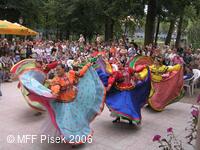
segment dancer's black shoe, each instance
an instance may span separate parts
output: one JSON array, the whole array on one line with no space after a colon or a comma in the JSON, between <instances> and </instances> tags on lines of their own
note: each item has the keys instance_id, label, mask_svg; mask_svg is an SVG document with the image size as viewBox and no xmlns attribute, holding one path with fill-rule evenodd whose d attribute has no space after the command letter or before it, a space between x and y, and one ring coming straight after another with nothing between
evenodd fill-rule
<instances>
[{"instance_id":1,"label":"dancer's black shoe","mask_svg":"<svg viewBox=\"0 0 200 150\"><path fill-rule=\"evenodd\" d=\"M133 124L132 120L129 120L129 125L133 125Z\"/></svg>"},{"instance_id":2,"label":"dancer's black shoe","mask_svg":"<svg viewBox=\"0 0 200 150\"><path fill-rule=\"evenodd\" d=\"M40 112L38 112L33 115L35 116L39 116L43 114Z\"/></svg>"},{"instance_id":3,"label":"dancer's black shoe","mask_svg":"<svg viewBox=\"0 0 200 150\"><path fill-rule=\"evenodd\" d=\"M115 123L120 122L120 117L117 117L116 119L111 122Z\"/></svg>"}]
</instances>

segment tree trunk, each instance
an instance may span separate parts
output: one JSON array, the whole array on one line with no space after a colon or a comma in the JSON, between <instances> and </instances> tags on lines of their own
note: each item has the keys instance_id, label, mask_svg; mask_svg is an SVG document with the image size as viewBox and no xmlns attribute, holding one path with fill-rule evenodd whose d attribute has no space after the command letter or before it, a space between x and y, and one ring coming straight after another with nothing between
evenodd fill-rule
<instances>
[{"instance_id":1,"label":"tree trunk","mask_svg":"<svg viewBox=\"0 0 200 150\"><path fill-rule=\"evenodd\" d=\"M172 19L171 21L170 19L170 25L167 36L165 40L165 45L170 45L172 36L174 30L176 19Z\"/></svg>"},{"instance_id":2,"label":"tree trunk","mask_svg":"<svg viewBox=\"0 0 200 150\"><path fill-rule=\"evenodd\" d=\"M88 38L89 42L91 42L93 37L93 33L89 33L91 34L88 34Z\"/></svg>"},{"instance_id":3,"label":"tree trunk","mask_svg":"<svg viewBox=\"0 0 200 150\"><path fill-rule=\"evenodd\" d=\"M88 37L88 33L86 32L84 32L83 35L85 39L85 43L87 41ZM84 30L87 31L87 29Z\"/></svg>"},{"instance_id":4,"label":"tree trunk","mask_svg":"<svg viewBox=\"0 0 200 150\"><path fill-rule=\"evenodd\" d=\"M145 39L144 44L147 45L151 43L153 43L154 39L155 26L156 14L157 10L156 9L157 4L157 0L149 0L148 6L148 10L146 19L145 30Z\"/></svg>"},{"instance_id":5,"label":"tree trunk","mask_svg":"<svg viewBox=\"0 0 200 150\"><path fill-rule=\"evenodd\" d=\"M157 25L156 30L155 41L155 45L157 45L158 36L159 32L160 24L160 14L157 19Z\"/></svg>"},{"instance_id":6,"label":"tree trunk","mask_svg":"<svg viewBox=\"0 0 200 150\"><path fill-rule=\"evenodd\" d=\"M65 39L64 29L62 28L60 28L59 31L59 38L62 42L63 39Z\"/></svg>"},{"instance_id":7,"label":"tree trunk","mask_svg":"<svg viewBox=\"0 0 200 150\"><path fill-rule=\"evenodd\" d=\"M181 38L182 30L183 16L183 14L185 13L182 13L180 17L177 30L177 34L175 46L177 49L180 45Z\"/></svg>"},{"instance_id":8,"label":"tree trunk","mask_svg":"<svg viewBox=\"0 0 200 150\"><path fill-rule=\"evenodd\" d=\"M48 38L48 14L46 14L45 20L46 18L45 27L45 36L47 40Z\"/></svg>"},{"instance_id":9,"label":"tree trunk","mask_svg":"<svg viewBox=\"0 0 200 150\"><path fill-rule=\"evenodd\" d=\"M70 36L70 32L67 28L65 34L65 39L68 40L69 40Z\"/></svg>"},{"instance_id":10,"label":"tree trunk","mask_svg":"<svg viewBox=\"0 0 200 150\"><path fill-rule=\"evenodd\" d=\"M105 41L108 42L111 40L113 40L113 32L114 22L111 18L107 17L105 21Z\"/></svg>"},{"instance_id":11,"label":"tree trunk","mask_svg":"<svg viewBox=\"0 0 200 150\"><path fill-rule=\"evenodd\" d=\"M60 39L59 38L59 32L58 23L56 26L56 40Z\"/></svg>"}]
</instances>

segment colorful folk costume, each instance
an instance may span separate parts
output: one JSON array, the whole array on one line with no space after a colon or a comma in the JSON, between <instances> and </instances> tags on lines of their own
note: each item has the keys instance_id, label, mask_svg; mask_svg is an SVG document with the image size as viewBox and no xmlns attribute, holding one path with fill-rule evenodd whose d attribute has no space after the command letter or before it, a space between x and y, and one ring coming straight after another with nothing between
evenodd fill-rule
<instances>
[{"instance_id":1,"label":"colorful folk costume","mask_svg":"<svg viewBox=\"0 0 200 150\"><path fill-rule=\"evenodd\" d=\"M131 60L130 58L129 65L131 68L135 68L140 65L144 65L149 66L153 65L153 59L150 57L146 56L142 56L136 55L138 56L134 56Z\"/></svg>"},{"instance_id":2,"label":"colorful folk costume","mask_svg":"<svg viewBox=\"0 0 200 150\"><path fill-rule=\"evenodd\" d=\"M70 71L62 76L56 76L50 81L50 87L48 88L43 85L45 79L45 75L43 72L33 69L24 72L19 78L21 84L26 88L29 93L29 96L32 100L43 104L48 111L50 115L51 121L55 130L59 133L59 135L65 139L65 142L72 144L82 144L84 141L73 138L77 136L88 139L93 133L93 132L89 125L92 120L103 110L104 99L105 93L104 87L97 74L93 68L86 65L78 74L74 71Z\"/></svg>"},{"instance_id":3,"label":"colorful folk costume","mask_svg":"<svg viewBox=\"0 0 200 150\"><path fill-rule=\"evenodd\" d=\"M150 72L148 71L147 75L144 80L140 80L138 81L134 79L133 79L132 75L133 73L132 69L128 68L121 71L114 72L112 76L109 78L108 82L108 86L112 85L112 86L106 97L106 103L109 109L117 118L114 122L116 122L120 120L119 116L123 118L121 119L125 119L129 120L129 123L132 124L132 122L139 124L141 121L141 109L146 102L147 102L149 94L150 94L151 87Z\"/></svg>"},{"instance_id":4,"label":"colorful folk costume","mask_svg":"<svg viewBox=\"0 0 200 150\"><path fill-rule=\"evenodd\" d=\"M104 85L106 88L108 85L108 80L110 75L112 74L113 70L110 64L101 57L100 56L97 60L95 65L94 65L97 73Z\"/></svg>"},{"instance_id":5,"label":"colorful folk costume","mask_svg":"<svg viewBox=\"0 0 200 150\"><path fill-rule=\"evenodd\" d=\"M37 72L38 72L42 74L45 79L47 74L49 70L55 68L57 66L57 62L54 62L47 65L46 66L43 70L43 68L37 68L36 63L35 64L36 60L34 59L25 59L15 64L11 69L11 73L15 75L18 78L25 72L29 70L30 70L34 69L36 73ZM29 97L29 92L19 81L18 87L21 91L28 105L36 111L38 112L42 112L46 110L45 109L41 104L36 101L32 100L30 96ZM41 76L37 76L39 75L37 73L34 77L36 80L41 81Z\"/></svg>"},{"instance_id":6,"label":"colorful folk costume","mask_svg":"<svg viewBox=\"0 0 200 150\"><path fill-rule=\"evenodd\" d=\"M25 59L21 61L14 65L11 69L11 73L14 74L18 79L20 75L26 70L34 69L36 68L35 61L34 59ZM42 112L45 111L45 108L39 103L35 101L32 101L29 95L29 91L19 82L18 87L21 91L23 96L24 96L24 98L29 106L34 110L38 112ZM35 76L36 79L39 80L40 76ZM43 75L45 79L46 78L45 74L42 73L42 75ZM36 70L42 72L38 69L36 69Z\"/></svg>"},{"instance_id":7,"label":"colorful folk costume","mask_svg":"<svg viewBox=\"0 0 200 150\"><path fill-rule=\"evenodd\" d=\"M150 72L148 68L143 68L139 70L135 70L131 69L132 68L127 67L120 71L114 71L113 70L112 75L109 70L110 67L106 67L106 70L104 67L107 65L99 61L99 66L101 66L97 71L100 78L103 82L105 86L107 89L106 100L106 104L110 111L113 116L117 117L118 118L112 122L116 122L120 121L120 118L130 121L128 122L131 124L133 123L138 124L141 122L141 109L145 103L147 103L151 88L151 85ZM134 76L134 72L136 71L138 73L138 77L141 80L137 80Z\"/></svg>"},{"instance_id":8,"label":"colorful folk costume","mask_svg":"<svg viewBox=\"0 0 200 150\"><path fill-rule=\"evenodd\" d=\"M162 65L161 60L160 62L159 58L156 58L157 63L159 63L157 66L156 64L151 66L150 67L152 79L152 90L151 95L148 101L149 104L152 109L158 111L162 111L167 105L176 101L180 99L183 95L183 68L181 65L169 66Z\"/></svg>"}]
</instances>

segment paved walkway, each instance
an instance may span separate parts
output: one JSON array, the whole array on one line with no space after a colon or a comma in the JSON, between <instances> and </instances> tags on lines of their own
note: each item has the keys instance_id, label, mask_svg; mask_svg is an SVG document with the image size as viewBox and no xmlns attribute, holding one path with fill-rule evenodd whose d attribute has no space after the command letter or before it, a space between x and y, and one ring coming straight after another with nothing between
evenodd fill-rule
<instances>
[{"instance_id":1,"label":"paved walkway","mask_svg":"<svg viewBox=\"0 0 200 150\"><path fill-rule=\"evenodd\" d=\"M185 129L188 125L187 123L190 117L190 110L191 104L184 103L178 102L167 107L165 111L158 113L152 111L147 108L142 109L142 113L143 119L142 123L140 127L131 126L125 123L115 124L111 123L112 119L107 108L103 112L91 125L94 130L94 135L92 144L86 144L73 149L94 150L155 150L159 149L157 144L152 142L152 137L157 134L161 135L166 136L166 129L173 126L175 134L182 140L185 135ZM44 124L45 117L47 117L47 113L40 116L34 116L33 110L27 105L22 96L20 92L16 87L18 82L13 83L5 83L2 87L3 95L0 99L0 150L64 150L68 150L72 148L70 145L62 144L51 144L45 143L41 144L37 141L33 141L33 145L30 140L25 144L16 144L18 143L11 144L7 143L7 135L13 135L17 138L17 135L40 135L41 128ZM186 150L192 150L192 147L185 147ZM182 100L187 102L187 97ZM195 101L194 98L190 101Z\"/></svg>"}]
</instances>

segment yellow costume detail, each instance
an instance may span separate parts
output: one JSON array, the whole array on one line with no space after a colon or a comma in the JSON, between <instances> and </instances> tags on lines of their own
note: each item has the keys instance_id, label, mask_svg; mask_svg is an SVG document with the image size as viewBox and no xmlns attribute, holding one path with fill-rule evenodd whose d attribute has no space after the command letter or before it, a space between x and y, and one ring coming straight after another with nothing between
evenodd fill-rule
<instances>
[{"instance_id":1,"label":"yellow costume detail","mask_svg":"<svg viewBox=\"0 0 200 150\"><path fill-rule=\"evenodd\" d=\"M159 67L154 65L150 66L150 68L152 75L152 80L155 82L159 82L163 80L163 79L162 75L168 72L179 71L181 68L182 67L178 64L174 66L167 66L163 65Z\"/></svg>"}]
</instances>

